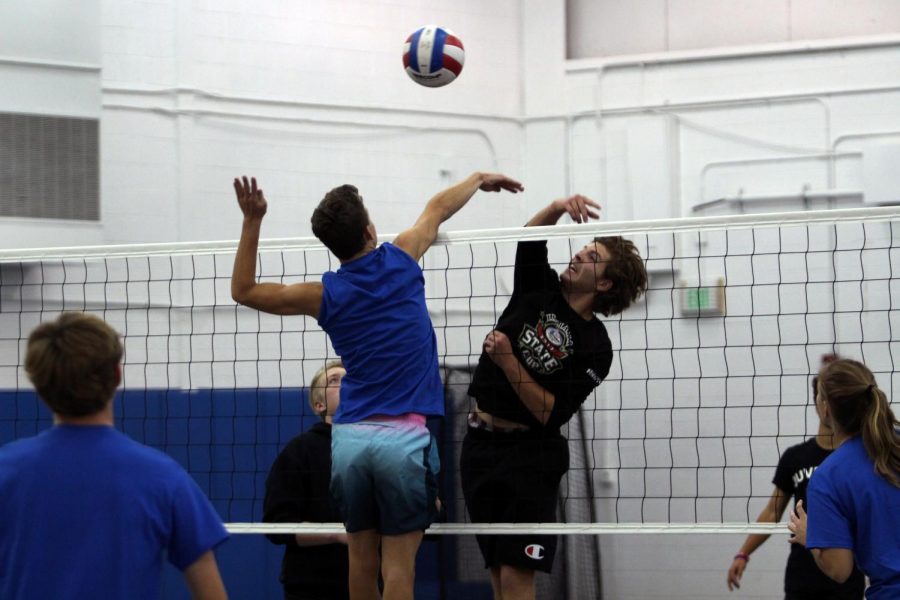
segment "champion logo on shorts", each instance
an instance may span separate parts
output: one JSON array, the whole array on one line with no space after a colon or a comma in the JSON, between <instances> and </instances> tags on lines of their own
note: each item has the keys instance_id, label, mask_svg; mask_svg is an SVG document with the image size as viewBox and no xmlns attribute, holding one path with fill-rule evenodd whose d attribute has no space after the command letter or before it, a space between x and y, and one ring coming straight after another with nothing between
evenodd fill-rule
<instances>
[{"instance_id":1,"label":"champion logo on shorts","mask_svg":"<svg viewBox=\"0 0 900 600\"><path fill-rule=\"evenodd\" d=\"M525 555L532 559L539 560L543 558L544 554L544 547L538 544L532 544L525 547Z\"/></svg>"}]
</instances>

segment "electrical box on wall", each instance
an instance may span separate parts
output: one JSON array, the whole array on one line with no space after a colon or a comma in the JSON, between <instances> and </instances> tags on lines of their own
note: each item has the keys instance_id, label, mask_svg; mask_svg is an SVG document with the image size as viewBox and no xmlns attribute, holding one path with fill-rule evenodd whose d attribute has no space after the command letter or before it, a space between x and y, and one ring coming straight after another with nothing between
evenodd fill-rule
<instances>
[{"instance_id":1,"label":"electrical box on wall","mask_svg":"<svg viewBox=\"0 0 900 600\"><path fill-rule=\"evenodd\" d=\"M682 316L725 316L725 278L719 278L714 285L695 285L682 281L680 285L680 306Z\"/></svg>"},{"instance_id":2,"label":"electrical box on wall","mask_svg":"<svg viewBox=\"0 0 900 600\"><path fill-rule=\"evenodd\" d=\"M868 146L864 149L862 162L863 178L863 196L865 204L879 205L900 204L900 160L900 143L888 143Z\"/></svg>"}]
</instances>

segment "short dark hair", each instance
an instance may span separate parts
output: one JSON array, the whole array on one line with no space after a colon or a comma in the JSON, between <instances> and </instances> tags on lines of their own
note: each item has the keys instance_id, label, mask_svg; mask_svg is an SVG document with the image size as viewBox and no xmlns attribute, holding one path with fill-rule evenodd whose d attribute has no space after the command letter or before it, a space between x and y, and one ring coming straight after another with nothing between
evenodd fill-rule
<instances>
[{"instance_id":1,"label":"short dark hair","mask_svg":"<svg viewBox=\"0 0 900 600\"><path fill-rule=\"evenodd\" d=\"M62 416L77 417L93 415L103 410L112 399L120 379L118 368L123 355L123 346L116 331L101 319L91 314L69 312L61 315L55 320L41 324L30 333L26 350L25 369L38 394L53 412Z\"/></svg>"},{"instance_id":2,"label":"short dark hair","mask_svg":"<svg viewBox=\"0 0 900 600\"><path fill-rule=\"evenodd\" d=\"M365 244L365 230L369 223L369 216L356 187L352 185L346 184L333 189L326 194L313 213L311 220L313 233L339 260L345 260L360 252Z\"/></svg>"},{"instance_id":3,"label":"short dark hair","mask_svg":"<svg viewBox=\"0 0 900 600\"><path fill-rule=\"evenodd\" d=\"M602 245L609 251L610 259L605 268L604 277L612 282L612 287L606 292L598 293L595 298L593 310L607 316L618 314L625 310L631 303L635 301L646 291L648 279L644 263L635 244L631 241L620 236L596 237L593 241Z\"/></svg>"}]
</instances>

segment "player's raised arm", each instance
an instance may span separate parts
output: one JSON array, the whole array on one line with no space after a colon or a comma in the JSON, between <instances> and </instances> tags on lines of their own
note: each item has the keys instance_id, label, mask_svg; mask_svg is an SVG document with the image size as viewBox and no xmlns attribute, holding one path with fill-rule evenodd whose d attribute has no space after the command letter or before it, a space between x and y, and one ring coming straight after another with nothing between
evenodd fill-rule
<instances>
[{"instance_id":1,"label":"player's raised arm","mask_svg":"<svg viewBox=\"0 0 900 600\"><path fill-rule=\"evenodd\" d=\"M235 258L231 284L232 297L236 302L268 313L284 315L304 314L317 317L321 303L322 293L322 286L320 282L309 282L287 285L272 282L260 283L256 281L256 271L257 255L262 220L267 210L267 203L262 189L258 187L256 179L244 177L236 178L233 183L238 203L244 216L241 236Z\"/></svg>"},{"instance_id":2,"label":"player's raised arm","mask_svg":"<svg viewBox=\"0 0 900 600\"><path fill-rule=\"evenodd\" d=\"M546 207L534 215L525 226L534 226L555 225L564 214L568 214L575 223L585 223L589 220L599 218L600 205L589 198L578 194L572 196L555 200Z\"/></svg>"},{"instance_id":3,"label":"player's raised arm","mask_svg":"<svg viewBox=\"0 0 900 600\"><path fill-rule=\"evenodd\" d=\"M393 243L417 260L424 254L436 238L440 225L447 220L468 202L477 190L496 192L504 190L514 193L525 190L522 184L502 174L474 173L461 182L435 195L428 203L413 227L399 234Z\"/></svg>"}]
</instances>

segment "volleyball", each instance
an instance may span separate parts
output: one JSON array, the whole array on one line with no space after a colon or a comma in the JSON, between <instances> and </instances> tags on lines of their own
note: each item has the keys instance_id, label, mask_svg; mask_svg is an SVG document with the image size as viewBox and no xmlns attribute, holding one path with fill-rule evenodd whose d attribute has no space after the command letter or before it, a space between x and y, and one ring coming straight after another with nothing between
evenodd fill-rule
<instances>
[{"instance_id":1,"label":"volleyball","mask_svg":"<svg viewBox=\"0 0 900 600\"><path fill-rule=\"evenodd\" d=\"M434 25L426 25L413 32L407 39L404 45L403 58L404 68L411 79L421 85L428 87L439 87L449 84L459 76L464 64L464 48L461 40L448 29Z\"/></svg>"}]
</instances>

